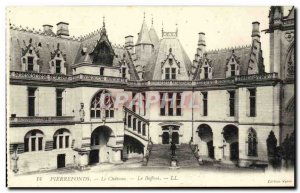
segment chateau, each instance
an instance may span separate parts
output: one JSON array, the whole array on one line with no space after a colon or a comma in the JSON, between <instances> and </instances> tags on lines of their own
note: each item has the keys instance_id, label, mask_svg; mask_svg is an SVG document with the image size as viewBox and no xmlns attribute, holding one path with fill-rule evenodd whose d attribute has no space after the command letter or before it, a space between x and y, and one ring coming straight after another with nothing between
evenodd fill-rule
<instances>
[{"instance_id":1,"label":"chateau","mask_svg":"<svg viewBox=\"0 0 300 193\"><path fill-rule=\"evenodd\" d=\"M104 23L101 29L79 38L71 37L67 22L58 22L55 32L52 25L45 24L41 31L9 25L8 36L8 73L7 112L8 121L7 136L9 170L15 173L46 170L65 167L87 168L91 165L104 163L119 163L132 159L141 159L147 167L169 165L169 160L156 161L160 154L170 149L170 142L174 143L191 157L180 158L179 165L189 161L198 164L198 158L208 161L247 167L256 164L267 164L270 156L276 147L280 145L286 136L294 131L295 95L294 91L295 77L295 44L294 40L295 26L295 11L293 7L286 16L283 12L283 7L273 5L269 12L269 28L262 31L270 36L270 73L266 73L262 54L260 22L252 22L252 32L249 36L250 45L234 48L209 51L206 47L205 33L200 32L198 42L195 42L195 55L190 60L181 43L177 28L173 33L162 30L160 38L154 27L143 21L137 39L130 35L125 37L125 44L121 46L113 45L108 38L109 32Z\"/></svg>"}]
</instances>

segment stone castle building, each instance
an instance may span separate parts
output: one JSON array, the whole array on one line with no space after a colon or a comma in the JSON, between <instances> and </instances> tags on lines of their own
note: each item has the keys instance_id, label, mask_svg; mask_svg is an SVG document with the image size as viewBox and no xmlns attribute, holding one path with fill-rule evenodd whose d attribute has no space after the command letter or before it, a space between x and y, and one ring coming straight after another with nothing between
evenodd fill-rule
<instances>
[{"instance_id":1,"label":"stone castle building","mask_svg":"<svg viewBox=\"0 0 300 193\"><path fill-rule=\"evenodd\" d=\"M51 25L43 25L43 31L19 27L10 24L8 37L9 55L7 65L9 69L8 100L8 145L10 170L18 173L74 166L83 168L89 165L106 162L116 163L133 158L147 158L150 165L156 154L151 152L152 147L158 148L173 142L180 145L190 144L185 150L205 160L247 167L252 164L267 163L269 155L273 148L281 144L285 136L294 130L295 95L294 91L295 77L295 45L294 41L295 25L295 11L293 7L285 17L282 6L270 7L269 18L269 28L263 31L270 35L270 73L266 73L261 48L259 22L252 22L252 33L248 36L252 43L241 47L207 51L206 46L205 33L200 31L194 58L190 59L184 49L178 37L178 30L171 32L161 31L161 39L152 24L149 28L144 19L136 41L132 35L126 36L124 46L113 45L108 38L109 32L104 23L101 29L80 38L70 37L68 23L58 22L56 33ZM126 94L134 101L131 105L115 106L117 96ZM190 96L189 100L193 104L198 104L197 108L182 108L183 96ZM149 98L157 98L159 102L146 105ZM101 98L107 106L101 106Z\"/></svg>"}]
</instances>

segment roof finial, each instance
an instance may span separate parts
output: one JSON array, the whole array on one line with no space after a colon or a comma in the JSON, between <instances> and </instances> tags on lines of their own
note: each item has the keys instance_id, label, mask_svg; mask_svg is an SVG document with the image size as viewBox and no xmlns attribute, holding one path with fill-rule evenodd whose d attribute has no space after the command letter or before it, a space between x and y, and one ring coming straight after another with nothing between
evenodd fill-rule
<instances>
[{"instance_id":1,"label":"roof finial","mask_svg":"<svg viewBox=\"0 0 300 193\"><path fill-rule=\"evenodd\" d=\"M178 22L176 20L176 36L178 36Z\"/></svg>"},{"instance_id":2,"label":"roof finial","mask_svg":"<svg viewBox=\"0 0 300 193\"><path fill-rule=\"evenodd\" d=\"M164 29L164 25L162 20L162 36L163 38Z\"/></svg>"},{"instance_id":3,"label":"roof finial","mask_svg":"<svg viewBox=\"0 0 300 193\"><path fill-rule=\"evenodd\" d=\"M145 22L145 20L146 14L144 10L144 18L143 18Z\"/></svg>"},{"instance_id":4,"label":"roof finial","mask_svg":"<svg viewBox=\"0 0 300 193\"><path fill-rule=\"evenodd\" d=\"M103 16L103 29L105 26L105 16Z\"/></svg>"},{"instance_id":5,"label":"roof finial","mask_svg":"<svg viewBox=\"0 0 300 193\"><path fill-rule=\"evenodd\" d=\"M153 27L153 14L151 14L152 20L151 18L151 23Z\"/></svg>"}]
</instances>

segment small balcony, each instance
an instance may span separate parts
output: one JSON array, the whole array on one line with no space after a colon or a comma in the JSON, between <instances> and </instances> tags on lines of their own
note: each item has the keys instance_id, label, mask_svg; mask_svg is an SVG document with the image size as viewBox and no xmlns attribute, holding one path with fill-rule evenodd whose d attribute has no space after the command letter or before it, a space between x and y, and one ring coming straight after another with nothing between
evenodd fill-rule
<instances>
[{"instance_id":1,"label":"small balcony","mask_svg":"<svg viewBox=\"0 0 300 193\"><path fill-rule=\"evenodd\" d=\"M66 124L75 124L75 117L73 116L33 116L31 117L10 117L10 125L13 126L24 126L29 125L27 126L34 125L50 125L57 124L61 125Z\"/></svg>"}]
</instances>

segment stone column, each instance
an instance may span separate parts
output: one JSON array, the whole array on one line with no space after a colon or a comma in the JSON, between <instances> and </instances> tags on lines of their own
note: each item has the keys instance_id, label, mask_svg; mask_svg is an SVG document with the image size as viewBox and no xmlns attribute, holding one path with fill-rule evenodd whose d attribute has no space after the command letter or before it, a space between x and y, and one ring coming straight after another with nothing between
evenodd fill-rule
<instances>
[{"instance_id":1,"label":"stone column","mask_svg":"<svg viewBox=\"0 0 300 193\"><path fill-rule=\"evenodd\" d=\"M223 160L224 157L223 152L223 134L219 131L215 132L213 132L213 139L214 151L215 159L218 160Z\"/></svg>"}]
</instances>

